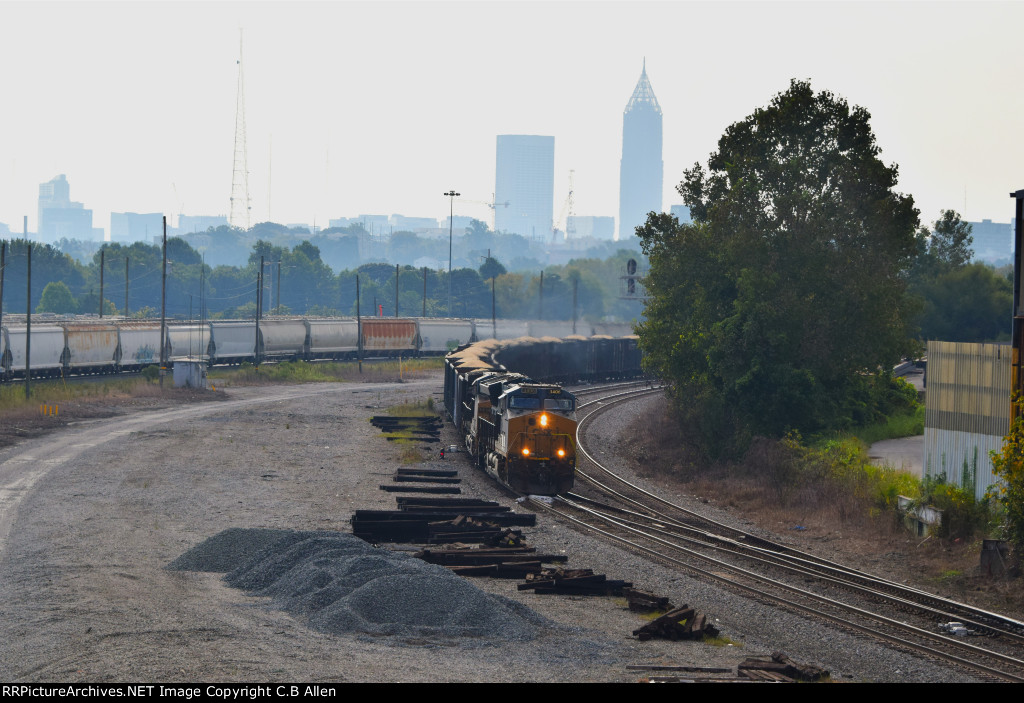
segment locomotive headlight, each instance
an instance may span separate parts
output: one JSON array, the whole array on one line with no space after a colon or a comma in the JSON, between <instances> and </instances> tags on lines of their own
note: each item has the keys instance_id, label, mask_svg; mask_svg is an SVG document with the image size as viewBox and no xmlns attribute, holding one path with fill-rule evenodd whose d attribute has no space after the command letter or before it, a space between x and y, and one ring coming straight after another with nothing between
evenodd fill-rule
<instances>
[{"instance_id":1,"label":"locomotive headlight","mask_svg":"<svg viewBox=\"0 0 1024 703\"><path fill-rule=\"evenodd\" d=\"M548 423L548 418L546 414L542 414L540 417L540 423L542 427L546 427Z\"/></svg>"},{"instance_id":2,"label":"locomotive headlight","mask_svg":"<svg viewBox=\"0 0 1024 703\"><path fill-rule=\"evenodd\" d=\"M563 449L559 449L557 452L557 453L559 457L564 457L565 455L565 450Z\"/></svg>"},{"instance_id":3,"label":"locomotive headlight","mask_svg":"<svg viewBox=\"0 0 1024 703\"><path fill-rule=\"evenodd\" d=\"M524 456L528 456L530 454L530 450L528 448L524 448L522 451L522 453Z\"/></svg>"}]
</instances>

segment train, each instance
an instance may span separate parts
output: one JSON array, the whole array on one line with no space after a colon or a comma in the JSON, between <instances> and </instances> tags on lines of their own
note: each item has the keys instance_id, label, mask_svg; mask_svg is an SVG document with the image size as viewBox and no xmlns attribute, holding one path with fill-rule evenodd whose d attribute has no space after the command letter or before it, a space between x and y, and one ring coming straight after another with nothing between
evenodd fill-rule
<instances>
[{"instance_id":1,"label":"train","mask_svg":"<svg viewBox=\"0 0 1024 703\"><path fill-rule=\"evenodd\" d=\"M175 359L200 359L211 365L236 364L259 361L343 359L362 357L442 355L461 345L487 338L509 339L527 336L563 337L577 330L590 334L620 334L632 332L628 324L538 320L501 320L457 318L330 318L276 317L261 319L258 330L255 320L213 320L201 322L168 321L163 357L172 364ZM27 347L31 354L29 366L32 377L54 377L131 372L160 362L160 322L156 320L32 317L30 345L24 317L5 316L0 332L0 381L25 378Z\"/></svg>"},{"instance_id":2,"label":"train","mask_svg":"<svg viewBox=\"0 0 1024 703\"><path fill-rule=\"evenodd\" d=\"M560 384L630 378L642 375L641 354L635 336L616 338L604 335L588 337L570 335L565 338L523 338L512 340L488 340L460 347L445 357L444 398L445 412L458 431L473 462L500 483L518 493L553 496L567 492L573 487L576 467L576 396Z\"/></svg>"}]
</instances>

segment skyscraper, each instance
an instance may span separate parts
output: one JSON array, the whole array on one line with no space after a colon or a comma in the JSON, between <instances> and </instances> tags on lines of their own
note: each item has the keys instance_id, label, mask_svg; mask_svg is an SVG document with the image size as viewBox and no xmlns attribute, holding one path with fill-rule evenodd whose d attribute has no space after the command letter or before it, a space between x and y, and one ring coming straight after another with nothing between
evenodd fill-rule
<instances>
[{"instance_id":1,"label":"skyscraper","mask_svg":"<svg viewBox=\"0 0 1024 703\"><path fill-rule=\"evenodd\" d=\"M498 207L495 211L495 229L528 237L549 237L552 231L553 217L554 136L498 135L497 143L495 203L508 203L508 207Z\"/></svg>"},{"instance_id":2,"label":"skyscraper","mask_svg":"<svg viewBox=\"0 0 1024 703\"><path fill-rule=\"evenodd\" d=\"M39 185L38 214L37 230L40 241L55 242L62 238L86 240L103 239L103 230L92 228L92 210L84 208L83 203L70 201L70 186L65 175L61 174L50 181Z\"/></svg>"},{"instance_id":3,"label":"skyscraper","mask_svg":"<svg viewBox=\"0 0 1024 703\"><path fill-rule=\"evenodd\" d=\"M662 207L663 166L662 153L662 112L647 76L644 62L642 74L624 111L622 153L620 172L619 240L634 234L636 227L644 223L650 211L660 212Z\"/></svg>"}]
</instances>

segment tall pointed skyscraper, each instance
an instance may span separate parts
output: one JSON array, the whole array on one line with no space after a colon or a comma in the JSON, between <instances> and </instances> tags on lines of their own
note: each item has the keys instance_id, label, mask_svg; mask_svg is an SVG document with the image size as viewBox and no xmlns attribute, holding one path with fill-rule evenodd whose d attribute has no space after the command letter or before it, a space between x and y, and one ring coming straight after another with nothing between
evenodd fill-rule
<instances>
[{"instance_id":1,"label":"tall pointed skyscraper","mask_svg":"<svg viewBox=\"0 0 1024 703\"><path fill-rule=\"evenodd\" d=\"M636 227L644 223L650 211L660 212L662 208L663 169L662 150L662 112L647 76L645 62L642 74L624 111L622 153L620 172L620 201L618 239L623 239L634 234Z\"/></svg>"}]
</instances>

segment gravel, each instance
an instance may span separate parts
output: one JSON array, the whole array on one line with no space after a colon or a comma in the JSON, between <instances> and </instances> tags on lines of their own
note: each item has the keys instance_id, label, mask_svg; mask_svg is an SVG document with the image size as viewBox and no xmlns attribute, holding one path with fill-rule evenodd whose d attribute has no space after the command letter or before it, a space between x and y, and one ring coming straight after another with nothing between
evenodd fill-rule
<instances>
[{"instance_id":1,"label":"gravel","mask_svg":"<svg viewBox=\"0 0 1024 703\"><path fill-rule=\"evenodd\" d=\"M332 634L362 633L400 638L438 638L447 642L463 638L525 642L536 638L540 628L554 625L531 610L505 598L490 595L441 566L429 564L408 554L374 547L350 534L338 532L232 528L211 537L176 559L168 568L179 570L228 572L225 582L252 595L270 597L276 607L306 619L311 627Z\"/></svg>"},{"instance_id":2,"label":"gravel","mask_svg":"<svg viewBox=\"0 0 1024 703\"><path fill-rule=\"evenodd\" d=\"M317 554L308 535L345 532L356 509L395 509L394 497L377 489L400 464L399 449L384 441L367 419L395 404L441 396L441 376L400 384L339 384L296 388L307 396L291 399L279 388L231 389L231 398L259 400L255 405L201 404L158 425L126 427L124 417L79 424L49 436L0 449L0 496L21 496L18 513L0 555L0 681L214 681L629 682L640 678L626 664L733 666L746 657L783 649L795 660L831 669L833 677L858 681L968 681L970 677L949 667L741 596L582 533L540 513L537 527L525 530L528 541L542 552L567 555L571 567L590 568L691 606L711 617L725 638L720 643L637 641L630 633L646 622L616 599L542 595L517 590L515 581L498 579L446 580L396 569L388 551L354 543L326 547L304 567L291 551ZM458 469L465 495L512 504L512 498L456 452L439 461L435 451L420 468ZM601 422L610 439L600 448L611 456L621 444L616 433L624 421ZM259 568L231 573L232 587L223 576L265 550L272 556ZM17 483L22 471L42 472L30 492ZM497 619L488 636L471 632L480 617ZM456 432L446 426L442 444L455 444Z\"/></svg>"}]
</instances>

